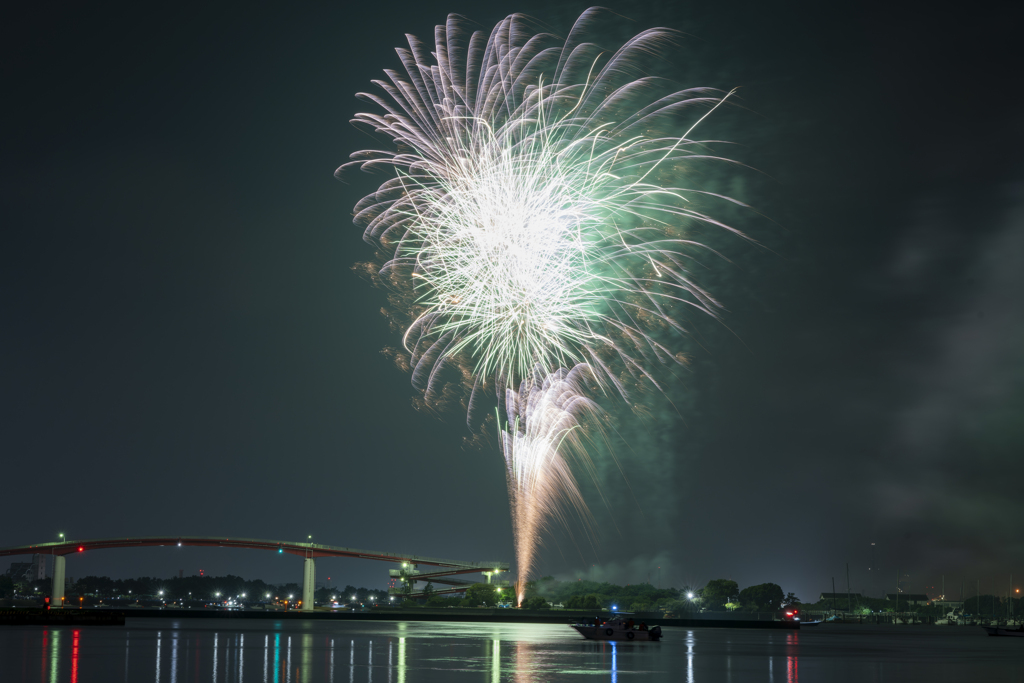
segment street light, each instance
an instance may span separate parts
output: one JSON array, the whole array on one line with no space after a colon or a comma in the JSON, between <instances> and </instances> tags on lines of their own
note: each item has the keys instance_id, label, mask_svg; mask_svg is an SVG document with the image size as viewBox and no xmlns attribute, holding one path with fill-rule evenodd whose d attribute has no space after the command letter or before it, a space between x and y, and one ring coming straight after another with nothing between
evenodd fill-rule
<instances>
[{"instance_id":1,"label":"street light","mask_svg":"<svg viewBox=\"0 0 1024 683\"><path fill-rule=\"evenodd\" d=\"M692 600L694 597L694 593L690 592L687 593L687 598Z\"/></svg>"}]
</instances>

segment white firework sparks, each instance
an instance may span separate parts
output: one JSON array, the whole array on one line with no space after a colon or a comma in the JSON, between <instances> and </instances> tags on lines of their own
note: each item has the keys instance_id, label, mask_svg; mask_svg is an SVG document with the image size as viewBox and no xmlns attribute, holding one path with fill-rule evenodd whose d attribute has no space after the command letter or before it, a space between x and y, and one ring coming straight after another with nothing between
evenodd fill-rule
<instances>
[{"instance_id":1,"label":"white firework sparks","mask_svg":"<svg viewBox=\"0 0 1024 683\"><path fill-rule=\"evenodd\" d=\"M518 391L506 390L507 427L502 432L502 446L505 458L519 579L516 589L518 603L523 601L526 580L533 568L540 539L551 519L564 519L565 507L572 507L585 518L589 513L576 483L570 462L575 459L589 465L584 442L583 421L591 422L600 412L596 404L584 395L584 379L591 374L589 367L581 365L571 370L561 369L546 375L538 369L536 375L523 381Z\"/></svg>"},{"instance_id":2,"label":"white firework sparks","mask_svg":"<svg viewBox=\"0 0 1024 683\"><path fill-rule=\"evenodd\" d=\"M704 141L690 140L689 133L725 98L706 89L667 91L662 80L639 76L634 62L671 42L674 32L657 28L639 34L610 56L581 38L597 11L588 9L564 41L525 30L525 18L512 14L489 34L467 33L456 15L436 31L435 51L429 55L417 38L409 37L410 48L397 50L407 72L386 71L389 81L375 81L388 97L362 94L387 112L357 114L355 121L391 138L398 151L358 151L350 163L366 170L392 165L399 173L356 206L356 223L365 226L365 238L393 255L381 272L403 271L415 280L420 311L403 338L412 358L415 386L426 389L434 372L456 353L468 355L477 378L497 377L512 386L539 364L548 370L588 362L625 395L627 391L617 377L622 370L657 384L650 368L677 357L650 334L654 329L681 328L678 312L682 303L710 313L719 305L688 276L688 261L697 246L687 230L697 224L725 225L692 207L693 199L709 193L678 187L677 179L697 161L711 159ZM678 136L658 133L677 124L688 115L690 129Z\"/></svg>"},{"instance_id":3,"label":"white firework sparks","mask_svg":"<svg viewBox=\"0 0 1024 683\"><path fill-rule=\"evenodd\" d=\"M454 361L471 390L470 412L479 388L491 381L506 401L509 425L503 434L520 582L519 598L532 568L539 536L564 503L586 512L565 453L581 453L581 424L597 407L581 394L583 372L628 398L631 384L659 384L653 369L680 357L661 342L663 330L683 331L681 313L688 305L714 316L719 304L690 278L691 258L701 247L694 229L706 225L737 232L700 209L706 199L734 200L684 186L683 180L698 162L723 159L709 154L709 141L690 138L695 128L729 96L706 88L676 90L667 81L642 74L643 63L673 43L678 34L666 29L645 30L611 53L584 39L600 11L592 8L581 16L565 39L530 31L527 18L512 14L488 33L466 30L466 22L454 14L436 30L433 52L411 35L408 49L397 49L405 72L386 70L387 81L375 81L385 95L361 94L384 113L359 113L353 121L390 139L396 149L357 151L347 165L369 170L390 169L396 174L357 204L355 221L384 255L381 280L403 283L403 305L412 320L403 334L416 387L431 397L443 366Z\"/></svg>"}]
</instances>

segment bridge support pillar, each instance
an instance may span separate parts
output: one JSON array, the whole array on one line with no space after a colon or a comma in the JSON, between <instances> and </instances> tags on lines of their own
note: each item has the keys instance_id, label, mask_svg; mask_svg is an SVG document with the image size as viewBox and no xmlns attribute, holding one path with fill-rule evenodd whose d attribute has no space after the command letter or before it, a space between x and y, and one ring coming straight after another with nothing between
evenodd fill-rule
<instances>
[{"instance_id":1,"label":"bridge support pillar","mask_svg":"<svg viewBox=\"0 0 1024 683\"><path fill-rule=\"evenodd\" d=\"M65 586L65 556L61 555L53 555L53 568L51 598L50 605L52 609L59 609L63 607L63 603Z\"/></svg>"},{"instance_id":2,"label":"bridge support pillar","mask_svg":"<svg viewBox=\"0 0 1024 683\"><path fill-rule=\"evenodd\" d=\"M306 556L305 560L303 586L302 601L301 611L312 611L314 607L315 577L315 558Z\"/></svg>"}]
</instances>

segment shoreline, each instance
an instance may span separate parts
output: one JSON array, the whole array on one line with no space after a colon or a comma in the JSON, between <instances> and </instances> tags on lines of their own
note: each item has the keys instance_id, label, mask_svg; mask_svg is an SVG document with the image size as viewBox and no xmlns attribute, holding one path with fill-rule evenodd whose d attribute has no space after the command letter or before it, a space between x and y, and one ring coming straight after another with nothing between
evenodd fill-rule
<instances>
[{"instance_id":1,"label":"shoreline","mask_svg":"<svg viewBox=\"0 0 1024 683\"><path fill-rule=\"evenodd\" d=\"M563 624L600 618L611 618L611 614L561 612L554 614L547 610L463 609L428 610L396 610L360 612L316 611L309 612L293 611L134 608L128 609L73 609L47 610L24 608L0 609L0 624L77 625L123 625L126 619L228 619L317 620L359 621L411 621L552 624ZM655 614L630 614L637 622L648 621L652 625L680 627L777 629L791 631L800 629L799 622L740 620L662 618Z\"/></svg>"}]
</instances>

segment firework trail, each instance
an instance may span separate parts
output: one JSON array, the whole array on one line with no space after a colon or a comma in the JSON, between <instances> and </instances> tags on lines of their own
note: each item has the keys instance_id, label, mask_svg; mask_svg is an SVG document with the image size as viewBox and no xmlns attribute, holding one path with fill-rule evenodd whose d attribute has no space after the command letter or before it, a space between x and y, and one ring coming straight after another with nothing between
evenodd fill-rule
<instances>
[{"instance_id":1,"label":"firework trail","mask_svg":"<svg viewBox=\"0 0 1024 683\"><path fill-rule=\"evenodd\" d=\"M405 72L386 70L387 80L374 81L384 95L360 94L384 113L358 113L353 122L391 140L394 150L362 150L340 169L390 170L394 175L355 206L355 222L379 252L375 280L389 289L393 316L403 331L404 354L398 354L429 407L460 399L471 425L487 392L512 405L504 441L521 581L529 574L537 536L559 495L583 504L559 451L568 436L558 426L571 421L574 436L585 412L569 410L556 420L558 402L537 386L565 386L574 366L586 364L603 391L611 390L629 401L638 387L660 387L655 368L682 358L661 342L667 331L682 331L686 309L715 314L720 305L690 277L693 260L703 247L694 234L705 225L734 231L701 208L713 200L735 201L683 185L683 179L701 162L726 161L709 153L711 141L690 138L692 131L729 96L707 88L678 89L666 80L644 75L643 66L673 44L677 33L661 28L643 31L612 52L584 39L601 12L590 8L577 21L565 39L532 30L526 17L511 14L489 33L467 30L467 22L454 14L435 31L433 52L413 36L397 51Z\"/></svg>"},{"instance_id":2,"label":"firework trail","mask_svg":"<svg viewBox=\"0 0 1024 683\"><path fill-rule=\"evenodd\" d=\"M525 590L525 581L531 573L542 534L551 519L563 521L567 507L587 518L587 507L579 491L570 463L573 458L589 469L590 463L586 450L582 423L600 414L597 405L585 396L585 380L590 372L589 367L581 365L569 370L563 369L547 374L539 367L533 376L523 380L517 392L507 388L505 401L508 423L501 435L505 459L519 580L516 587L517 601L521 604Z\"/></svg>"}]
</instances>

